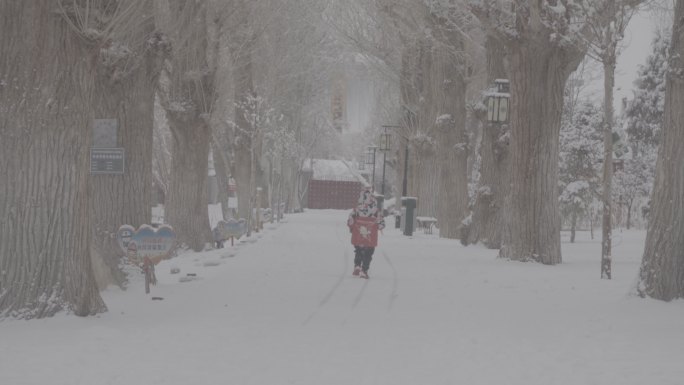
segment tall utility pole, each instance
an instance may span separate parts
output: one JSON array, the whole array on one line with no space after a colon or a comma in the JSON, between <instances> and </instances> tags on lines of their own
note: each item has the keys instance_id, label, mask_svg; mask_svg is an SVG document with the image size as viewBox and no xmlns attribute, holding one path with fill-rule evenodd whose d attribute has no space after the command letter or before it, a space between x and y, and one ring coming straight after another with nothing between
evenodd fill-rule
<instances>
[{"instance_id":1,"label":"tall utility pole","mask_svg":"<svg viewBox=\"0 0 684 385\"><path fill-rule=\"evenodd\" d=\"M403 184L402 187L402 196L405 197L407 196L407 180L408 166L409 150L409 146L408 139L406 139L404 162Z\"/></svg>"},{"instance_id":2,"label":"tall utility pole","mask_svg":"<svg viewBox=\"0 0 684 385\"><path fill-rule=\"evenodd\" d=\"M368 147L367 158L367 164L372 164L372 179L371 188L374 193L375 189L375 172L376 154L377 146L370 146Z\"/></svg>"},{"instance_id":3,"label":"tall utility pole","mask_svg":"<svg viewBox=\"0 0 684 385\"><path fill-rule=\"evenodd\" d=\"M383 197L383 200L386 199L385 192L385 178L386 160L386 156L387 152L391 150L391 136L387 131L389 126L383 126L384 131L381 136L380 143L380 149L383 153L383 161L382 178L381 193Z\"/></svg>"},{"instance_id":4,"label":"tall utility pole","mask_svg":"<svg viewBox=\"0 0 684 385\"><path fill-rule=\"evenodd\" d=\"M381 193L385 198L385 180L386 156L386 152L388 151L383 151L383 161L382 176Z\"/></svg>"}]
</instances>

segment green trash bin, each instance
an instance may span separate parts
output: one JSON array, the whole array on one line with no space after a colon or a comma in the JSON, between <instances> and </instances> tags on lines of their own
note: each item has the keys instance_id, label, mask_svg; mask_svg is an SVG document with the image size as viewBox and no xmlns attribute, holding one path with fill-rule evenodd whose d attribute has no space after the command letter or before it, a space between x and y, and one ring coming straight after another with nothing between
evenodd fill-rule
<instances>
[{"instance_id":1,"label":"green trash bin","mask_svg":"<svg viewBox=\"0 0 684 385\"><path fill-rule=\"evenodd\" d=\"M403 221L404 222L403 231L404 235L411 236L414 230L415 217L417 204L417 198L413 197L402 197L402 205L404 208L402 211L403 217L405 217Z\"/></svg>"}]
</instances>

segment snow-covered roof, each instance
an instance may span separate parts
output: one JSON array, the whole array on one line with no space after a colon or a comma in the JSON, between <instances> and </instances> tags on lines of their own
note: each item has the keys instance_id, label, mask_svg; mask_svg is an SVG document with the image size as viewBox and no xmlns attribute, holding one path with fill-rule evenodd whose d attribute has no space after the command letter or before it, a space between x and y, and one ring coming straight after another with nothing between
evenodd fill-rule
<instances>
[{"instance_id":1,"label":"snow-covered roof","mask_svg":"<svg viewBox=\"0 0 684 385\"><path fill-rule=\"evenodd\" d=\"M337 181L348 181L359 182L364 184L368 184L366 180L347 162L343 160L317 159L306 159L304 169L305 170L313 171L312 179L316 180Z\"/></svg>"}]
</instances>

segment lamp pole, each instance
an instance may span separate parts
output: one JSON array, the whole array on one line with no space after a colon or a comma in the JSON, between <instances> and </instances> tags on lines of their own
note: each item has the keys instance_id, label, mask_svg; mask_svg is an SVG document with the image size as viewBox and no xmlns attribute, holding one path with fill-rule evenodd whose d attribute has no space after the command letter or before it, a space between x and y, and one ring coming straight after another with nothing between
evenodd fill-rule
<instances>
[{"instance_id":1,"label":"lamp pole","mask_svg":"<svg viewBox=\"0 0 684 385\"><path fill-rule=\"evenodd\" d=\"M373 155L372 157L373 161L372 180L372 191L375 192L375 180L376 160L376 149L378 149L374 146L372 146Z\"/></svg>"},{"instance_id":2,"label":"lamp pole","mask_svg":"<svg viewBox=\"0 0 684 385\"><path fill-rule=\"evenodd\" d=\"M406 140L405 155L404 170L403 174L402 191L402 195L404 198L407 194L407 183L408 161L408 139L402 135L401 136ZM382 126L386 133L388 129L400 129L404 126L392 125L384 125ZM384 159L383 161L383 189L384 187ZM389 151L389 145L387 145L388 149ZM386 139L389 137L387 135ZM383 193L384 196L384 190Z\"/></svg>"},{"instance_id":3,"label":"lamp pole","mask_svg":"<svg viewBox=\"0 0 684 385\"><path fill-rule=\"evenodd\" d=\"M403 175L402 196L405 197L407 196L407 182L408 162L409 152L408 139L406 140L405 151L404 174Z\"/></svg>"},{"instance_id":4,"label":"lamp pole","mask_svg":"<svg viewBox=\"0 0 684 385\"><path fill-rule=\"evenodd\" d=\"M384 198L385 194L385 174L386 152L388 151L383 151L383 161L382 176L381 193L383 196Z\"/></svg>"},{"instance_id":5,"label":"lamp pole","mask_svg":"<svg viewBox=\"0 0 684 385\"><path fill-rule=\"evenodd\" d=\"M372 164L373 169L372 170L372 183L371 185L372 191L375 191L375 167L376 153L377 147L375 146L370 146L367 148L368 152L367 164Z\"/></svg>"},{"instance_id":6,"label":"lamp pole","mask_svg":"<svg viewBox=\"0 0 684 385\"><path fill-rule=\"evenodd\" d=\"M388 127L387 126L383 126L384 131L381 137L380 143L381 145L380 149L383 153L383 164L382 175L381 194L385 200L385 180L386 160L386 156L387 152L391 150L391 139L390 135L387 131Z\"/></svg>"}]
</instances>

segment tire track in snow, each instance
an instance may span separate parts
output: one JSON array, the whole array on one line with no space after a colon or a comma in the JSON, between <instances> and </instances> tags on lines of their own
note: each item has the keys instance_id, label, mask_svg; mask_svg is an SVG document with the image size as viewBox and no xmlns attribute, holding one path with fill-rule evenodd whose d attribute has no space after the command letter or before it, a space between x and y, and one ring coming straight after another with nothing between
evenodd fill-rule
<instances>
[{"instance_id":1,"label":"tire track in snow","mask_svg":"<svg viewBox=\"0 0 684 385\"><path fill-rule=\"evenodd\" d=\"M364 279L365 281L359 292L354 301L352 305L352 310L356 308L356 307L363 297L363 295L369 282L369 280L368 279Z\"/></svg>"},{"instance_id":2,"label":"tire track in snow","mask_svg":"<svg viewBox=\"0 0 684 385\"><path fill-rule=\"evenodd\" d=\"M392 270L393 276L392 289L389 300L387 311L390 312L392 309L394 302L398 296L398 274L396 269L390 259L387 255L385 251L381 251L382 255Z\"/></svg>"},{"instance_id":3,"label":"tire track in snow","mask_svg":"<svg viewBox=\"0 0 684 385\"><path fill-rule=\"evenodd\" d=\"M344 261L343 268L343 272L339 276L335 283L322 299L319 303L315 310L307 317L303 323L303 327L307 325L329 301L341 285L345 278L348 267L349 255L349 251L345 248L343 254ZM339 242L339 243L343 244L344 242L340 234L340 227L339 225L335 227L336 236Z\"/></svg>"},{"instance_id":4,"label":"tire track in snow","mask_svg":"<svg viewBox=\"0 0 684 385\"><path fill-rule=\"evenodd\" d=\"M391 268L393 277L392 282L392 288L389 296L389 300L387 309L388 313L392 309L394 302L398 296L398 276L397 271L395 267L387 255L385 251L381 251L383 257ZM355 299L352 305L352 309L356 308L359 303L363 297L365 291L368 284L369 280L365 280L365 282Z\"/></svg>"}]
</instances>

